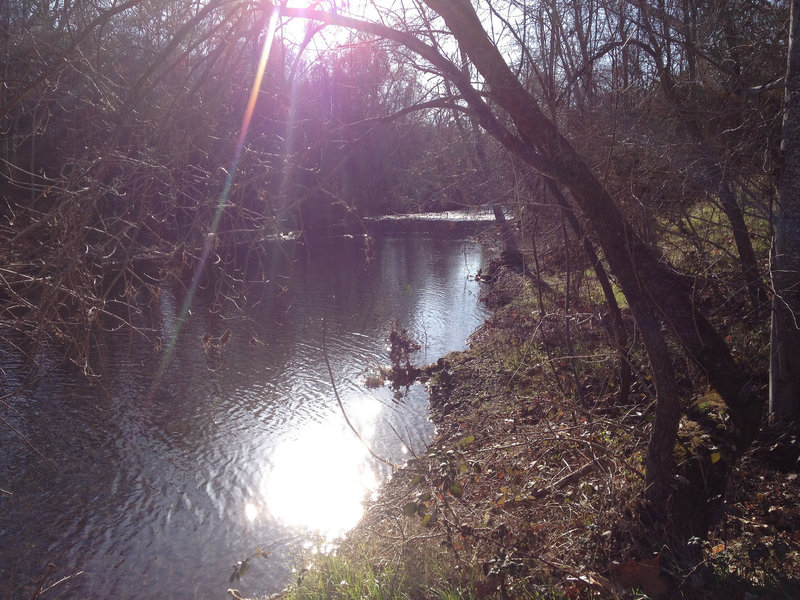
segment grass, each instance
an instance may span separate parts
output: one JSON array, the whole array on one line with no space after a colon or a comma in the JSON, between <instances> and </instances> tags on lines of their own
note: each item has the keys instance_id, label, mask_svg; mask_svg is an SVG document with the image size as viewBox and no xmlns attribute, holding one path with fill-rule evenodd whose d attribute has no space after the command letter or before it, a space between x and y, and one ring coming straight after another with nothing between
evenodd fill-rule
<instances>
[{"instance_id":1,"label":"grass","mask_svg":"<svg viewBox=\"0 0 800 600\"><path fill-rule=\"evenodd\" d=\"M667 224L662 240L662 250L671 262L677 266L686 265L686 272L703 272L702 266L711 271L736 271L739 267L739 261L730 222L720 207L710 202L698 202L687 209L682 222ZM771 236L768 221L755 215L744 215L754 249L762 268L766 270ZM696 264L702 259L708 262L703 265ZM698 266L702 267L699 271L695 270Z\"/></svg>"},{"instance_id":2,"label":"grass","mask_svg":"<svg viewBox=\"0 0 800 600\"><path fill-rule=\"evenodd\" d=\"M383 564L377 559L375 549L363 547L351 556L337 554L317 555L312 563L302 562L309 565L302 567L296 580L287 590L284 596L285 600L385 600L405 598L404 591L407 586L404 568L399 564Z\"/></svg>"},{"instance_id":3,"label":"grass","mask_svg":"<svg viewBox=\"0 0 800 600\"><path fill-rule=\"evenodd\" d=\"M526 600L560 600L563 596L544 586L531 588L498 586L493 590L487 587L485 581L454 568L452 558L422 546L408 547L400 556L384 557L381 548L376 545L360 543L344 547L331 554L300 558L301 568L295 582L289 586L283 594L281 600L481 600L510 597Z\"/></svg>"}]
</instances>

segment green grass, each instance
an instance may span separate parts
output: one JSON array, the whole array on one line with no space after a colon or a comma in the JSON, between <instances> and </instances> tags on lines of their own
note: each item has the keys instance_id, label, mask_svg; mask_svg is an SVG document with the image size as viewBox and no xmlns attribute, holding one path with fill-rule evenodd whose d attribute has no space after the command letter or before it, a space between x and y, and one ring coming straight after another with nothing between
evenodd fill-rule
<instances>
[{"instance_id":1,"label":"green grass","mask_svg":"<svg viewBox=\"0 0 800 600\"><path fill-rule=\"evenodd\" d=\"M389 558L383 557L380 548L366 544L358 544L341 552L301 559L299 563L304 565L296 579L282 595L282 600L486 600L502 598L502 591L487 591L484 577L467 574L457 567L452 555L435 545L407 549ZM521 600L555 600L564 596L544 586L537 586L530 591L511 584L506 590L509 597Z\"/></svg>"},{"instance_id":2,"label":"green grass","mask_svg":"<svg viewBox=\"0 0 800 600\"><path fill-rule=\"evenodd\" d=\"M518 344L515 340L511 340L506 350L506 354L503 357L503 364L508 371L515 372L531 365L538 360L540 362L546 359L540 355L538 345L534 342L529 340L525 340Z\"/></svg>"},{"instance_id":3,"label":"green grass","mask_svg":"<svg viewBox=\"0 0 800 600\"><path fill-rule=\"evenodd\" d=\"M606 300L601 286L597 279L594 269L590 268L585 268L583 275L583 283L579 292L585 295L590 303L602 306L606 305ZM612 281L611 284L616 301L620 309L624 310L628 308L628 304L627 299L619 286Z\"/></svg>"},{"instance_id":4,"label":"green grass","mask_svg":"<svg viewBox=\"0 0 800 600\"><path fill-rule=\"evenodd\" d=\"M677 224L667 225L661 240L662 251L672 263L679 266L687 262L690 270L695 267L698 259L697 250L701 249L705 259L709 262L728 269L738 268L738 256L730 223L726 215L716 204L709 202L698 202L687 210L684 223L690 233L681 231ZM745 215L746 225L749 231L754 250L759 261L764 262L768 256L770 239L769 223L765 219L752 215ZM693 238L699 247L690 242Z\"/></svg>"},{"instance_id":5,"label":"green grass","mask_svg":"<svg viewBox=\"0 0 800 600\"><path fill-rule=\"evenodd\" d=\"M284 597L287 600L386 600L404 598L403 590L407 587L404 569L399 565L384 565L379 562L371 560L371 552L366 551L353 558L347 558L335 554L318 555L309 569L304 569L295 582L288 589Z\"/></svg>"}]
</instances>

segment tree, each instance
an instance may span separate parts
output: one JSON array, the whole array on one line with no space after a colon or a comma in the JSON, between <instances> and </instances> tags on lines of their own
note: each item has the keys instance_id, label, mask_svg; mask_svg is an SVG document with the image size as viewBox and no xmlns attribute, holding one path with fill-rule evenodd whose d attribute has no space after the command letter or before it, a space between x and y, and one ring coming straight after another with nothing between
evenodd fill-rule
<instances>
[{"instance_id":1,"label":"tree","mask_svg":"<svg viewBox=\"0 0 800 600\"><path fill-rule=\"evenodd\" d=\"M750 152L759 151L752 146L763 136L754 135L754 130L764 125L760 122L753 123L753 114L765 115L768 111L751 109L761 95L776 85L775 75L759 64L760 55L744 50L738 23L748 20L762 21L765 29L772 23L758 15L759 9L748 0L741 2L699 3L694 0L661 3L657 6L637 0L642 27L646 33L647 51L656 65L658 81L669 109L673 128L679 131L680 151L696 162L695 187L717 198L730 224L740 261L742 274L753 303L760 308L767 298L736 186L762 176L747 168ZM742 13L736 23L732 15Z\"/></svg>"},{"instance_id":2,"label":"tree","mask_svg":"<svg viewBox=\"0 0 800 600\"><path fill-rule=\"evenodd\" d=\"M496 48L487 37L477 16L469 3L464 1L447 3L439 0L428 0L428 4L439 13L491 88L491 98L508 113L519 131L520 140L534 155L527 158L529 163L568 189L590 224L628 300L644 338L653 371L659 398L651 445L648 455L648 497L661 511L669 492L672 455L680 411L670 356L659 324L662 320L673 332L690 355L705 369L711 383L726 402L738 431L734 435L737 448L745 448L758 430L760 409L748 392L748 386L720 335L691 302L691 294L684 281L665 265L665 261L646 245L631 227L590 169L516 79Z\"/></svg>"},{"instance_id":3,"label":"tree","mask_svg":"<svg viewBox=\"0 0 800 600\"><path fill-rule=\"evenodd\" d=\"M778 191L772 271L773 290L771 335L770 412L782 420L795 420L800 418L800 321L800 0L791 0L789 44L785 89L785 101L781 145L782 155Z\"/></svg>"},{"instance_id":4,"label":"tree","mask_svg":"<svg viewBox=\"0 0 800 600\"><path fill-rule=\"evenodd\" d=\"M630 224L598 178L529 91L523 86L485 30L469 0L426 0L425 4L441 16L449 32L486 84L480 92L468 77L436 48L407 33L372 23L312 12L306 15L344 26L353 27L402 43L428 61L453 84L482 127L529 166L567 190L591 229L627 299L642 335L650 361L658 397L652 436L647 458L647 499L660 519L667 515L668 499L673 492L671 484L673 453L681 410L677 387L672 369L672 358L662 328L662 324L673 334L690 357L704 370L709 381L727 405L733 424L727 452L733 457L748 447L759 428L761 405L751 392L746 376L738 367L721 335L693 302L690 280L676 273L656 250L647 244ZM716 488L705 493L716 494L722 491ZM701 528L710 526L708 522L697 525ZM496 112L502 110L502 122Z\"/></svg>"},{"instance_id":5,"label":"tree","mask_svg":"<svg viewBox=\"0 0 800 600\"><path fill-rule=\"evenodd\" d=\"M131 327L144 342L159 343L156 334L131 324L141 296L155 298L165 280L192 271L211 277L219 298L244 303L242 272L270 272L261 250L264 241L299 226L313 210L302 210L305 199L319 200L320 213L350 216L353 206L365 214L374 197L389 197L393 203L381 207L386 213L401 203L423 205L438 186L426 180L433 166L424 154L442 141L435 124L406 109L420 100L414 70L398 60L388 61L382 48L354 38L335 60L305 61L293 41L266 34L275 12L270 4L235 0L111 0L107 2L27 0L0 3L0 51L3 55L0 94L0 263L0 322L22 332L31 343L30 357L46 346L65 355L91 374L95 335L110 327ZM315 86L315 75L331 84L325 94ZM250 105L249 132L242 118ZM400 178L400 169L418 176Z\"/></svg>"}]
</instances>

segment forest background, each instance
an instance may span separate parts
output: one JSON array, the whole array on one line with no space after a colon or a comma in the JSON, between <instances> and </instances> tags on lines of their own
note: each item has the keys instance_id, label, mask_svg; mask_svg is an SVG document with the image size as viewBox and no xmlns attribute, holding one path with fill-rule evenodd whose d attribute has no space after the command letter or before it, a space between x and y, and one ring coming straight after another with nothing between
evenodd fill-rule
<instances>
[{"instance_id":1,"label":"forest background","mask_svg":"<svg viewBox=\"0 0 800 600\"><path fill-rule=\"evenodd\" d=\"M166 278L213 270L218 297L245 309L242 274L257 272L265 258L258 244L300 231L359 231L363 216L491 205L502 224L505 257L516 269L531 272L521 248L566 267L566 296L592 281L601 290L610 344L619 355L620 403L630 387L632 351L643 350L656 399L647 455L644 513L682 539L713 527L716 511L684 512L687 498L719 499L728 471L759 433L768 412L776 422L795 419L800 411L798 300L800 292L800 160L798 154L800 65L797 36L798 2L751 0L520 0L275 3L242 0L6 1L0 4L2 99L0 103L0 321L23 336L4 337L5 346L35 362L45 350L73 360L91 378L96 335L105 328L132 327L129 316L144 296L155 297ZM692 485L676 488L674 451L679 421L693 401L712 389L728 414L717 460L682 473ZM3 407L16 392L3 383Z\"/></svg>"}]
</instances>

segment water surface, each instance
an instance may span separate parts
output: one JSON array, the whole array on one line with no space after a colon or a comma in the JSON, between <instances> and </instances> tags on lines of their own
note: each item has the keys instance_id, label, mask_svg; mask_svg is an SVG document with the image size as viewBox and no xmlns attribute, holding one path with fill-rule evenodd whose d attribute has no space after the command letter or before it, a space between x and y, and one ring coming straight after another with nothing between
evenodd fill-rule
<instances>
[{"instance_id":1,"label":"water surface","mask_svg":"<svg viewBox=\"0 0 800 600\"><path fill-rule=\"evenodd\" d=\"M474 276L486 260L482 246L452 234L448 237L405 234L376 238L373 261L365 262L363 238L329 238L302 247L289 242L264 276L242 300L252 305L245 316L209 305L209 290L199 290L184 323L179 318L187 291L177 284L164 291L142 318L157 318L164 342L160 350L127 333L110 334L103 339L98 383L90 387L75 367L62 366L13 400L1 415L42 454L37 454L6 427L0 426L0 487L14 495L0 494L0 598L29 598L48 562L56 566L47 583L84 571L42 596L51 599L225 598L232 564L262 549L270 553L269 559L255 558L250 572L234 586L251 595L275 592L286 584L295 549L320 538L331 540L353 526L362 513L362 504L390 473L390 467L373 459L347 426L336 399L322 348L324 319L328 359L339 396L354 427L375 452L397 463L425 446L433 432L427 417L427 395L418 385L398 400L389 388L366 389L364 376L387 361L386 336L395 319L424 345L415 362L426 363L465 345L467 337L485 318ZM219 337L229 328L231 338L220 354L203 348L203 336ZM19 367L7 349L1 358L9 381ZM168 341L180 330L173 348Z\"/></svg>"}]
</instances>

